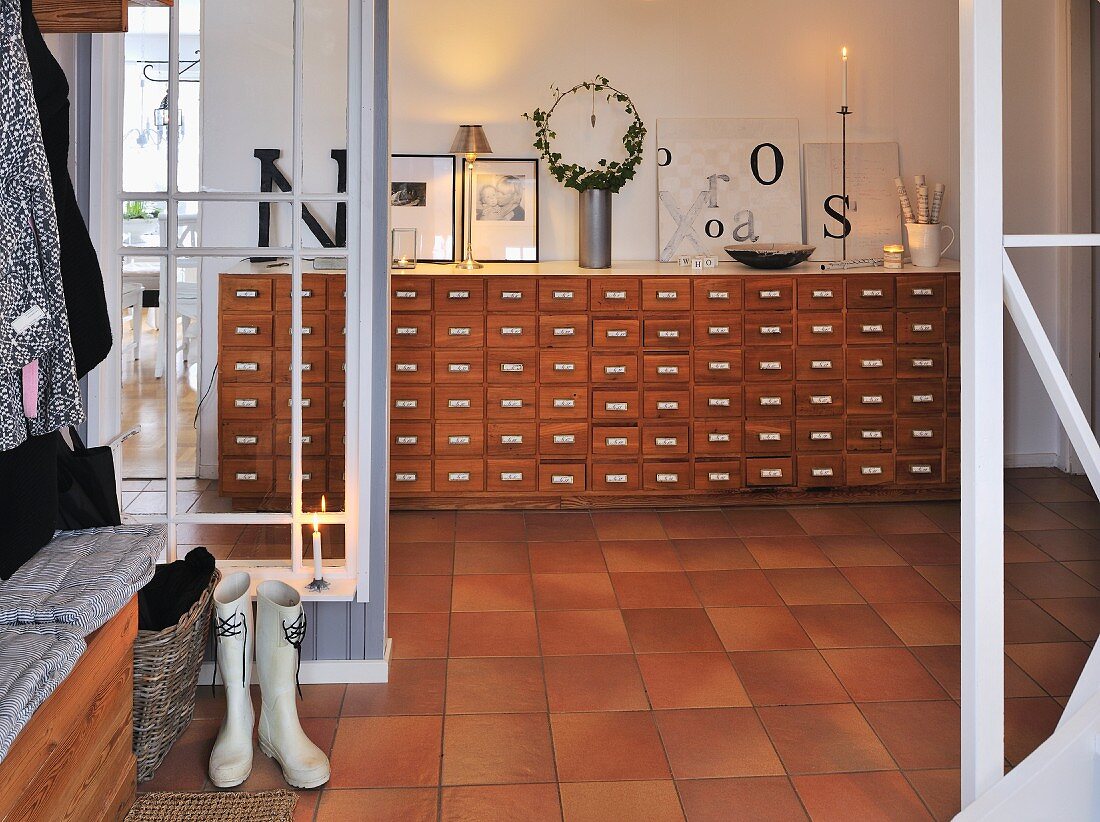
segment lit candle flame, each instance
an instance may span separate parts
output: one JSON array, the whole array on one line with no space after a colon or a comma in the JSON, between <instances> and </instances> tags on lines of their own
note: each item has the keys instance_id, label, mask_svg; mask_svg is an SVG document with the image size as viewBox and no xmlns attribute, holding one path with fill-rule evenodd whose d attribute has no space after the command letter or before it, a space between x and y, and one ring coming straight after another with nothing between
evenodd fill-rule
<instances>
[{"instance_id":1,"label":"lit candle flame","mask_svg":"<svg viewBox=\"0 0 1100 822\"><path fill-rule=\"evenodd\" d=\"M845 60L849 59L848 58L848 50L846 46L842 48L842 58Z\"/></svg>"},{"instance_id":2,"label":"lit candle flame","mask_svg":"<svg viewBox=\"0 0 1100 822\"><path fill-rule=\"evenodd\" d=\"M326 500L325 495L322 495L321 506L321 512L325 514L326 508Z\"/></svg>"}]
</instances>

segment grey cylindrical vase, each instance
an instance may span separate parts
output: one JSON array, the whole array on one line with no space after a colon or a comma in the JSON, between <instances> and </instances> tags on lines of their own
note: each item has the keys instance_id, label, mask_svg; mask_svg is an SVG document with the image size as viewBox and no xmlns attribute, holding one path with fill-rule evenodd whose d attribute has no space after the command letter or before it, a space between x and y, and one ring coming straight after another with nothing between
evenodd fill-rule
<instances>
[{"instance_id":1,"label":"grey cylindrical vase","mask_svg":"<svg viewBox=\"0 0 1100 822\"><path fill-rule=\"evenodd\" d=\"M579 233L579 264L581 268L594 269L610 268L612 261L612 192L608 189L589 189L580 192Z\"/></svg>"}]
</instances>

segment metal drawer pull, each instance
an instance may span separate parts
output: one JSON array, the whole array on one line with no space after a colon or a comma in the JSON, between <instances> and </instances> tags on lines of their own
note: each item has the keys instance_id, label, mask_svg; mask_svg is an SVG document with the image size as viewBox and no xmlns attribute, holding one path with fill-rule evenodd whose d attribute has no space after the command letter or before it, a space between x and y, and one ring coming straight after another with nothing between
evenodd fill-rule
<instances>
[{"instance_id":1,"label":"metal drawer pull","mask_svg":"<svg viewBox=\"0 0 1100 822\"><path fill-rule=\"evenodd\" d=\"M448 482L466 482L470 481L470 472L448 472Z\"/></svg>"},{"instance_id":2,"label":"metal drawer pull","mask_svg":"<svg viewBox=\"0 0 1100 822\"><path fill-rule=\"evenodd\" d=\"M400 435L396 437L396 445L416 445L419 441L419 437L416 435Z\"/></svg>"},{"instance_id":3,"label":"metal drawer pull","mask_svg":"<svg viewBox=\"0 0 1100 822\"><path fill-rule=\"evenodd\" d=\"M726 300L730 299L730 291L708 291L708 299L713 300Z\"/></svg>"},{"instance_id":4,"label":"metal drawer pull","mask_svg":"<svg viewBox=\"0 0 1100 822\"><path fill-rule=\"evenodd\" d=\"M862 289L862 297L867 298L880 298L884 296L884 292L883 289Z\"/></svg>"},{"instance_id":5,"label":"metal drawer pull","mask_svg":"<svg viewBox=\"0 0 1100 822\"><path fill-rule=\"evenodd\" d=\"M663 339L678 339L680 335L679 331L674 329L672 330L662 330L664 329L658 331L658 338Z\"/></svg>"},{"instance_id":6,"label":"metal drawer pull","mask_svg":"<svg viewBox=\"0 0 1100 822\"><path fill-rule=\"evenodd\" d=\"M471 443L471 437L468 435L452 435L448 437L448 444L453 446L470 445Z\"/></svg>"},{"instance_id":7,"label":"metal drawer pull","mask_svg":"<svg viewBox=\"0 0 1100 822\"><path fill-rule=\"evenodd\" d=\"M727 361L712 361L708 363L708 369L711 371L727 371L731 370L731 363Z\"/></svg>"},{"instance_id":8,"label":"metal drawer pull","mask_svg":"<svg viewBox=\"0 0 1100 822\"><path fill-rule=\"evenodd\" d=\"M811 472L812 476L816 478L826 478L835 476L832 468L814 468Z\"/></svg>"},{"instance_id":9,"label":"metal drawer pull","mask_svg":"<svg viewBox=\"0 0 1100 822\"><path fill-rule=\"evenodd\" d=\"M605 410L610 411L622 411L624 412L629 410L629 405L625 402L605 402Z\"/></svg>"},{"instance_id":10,"label":"metal drawer pull","mask_svg":"<svg viewBox=\"0 0 1100 822\"><path fill-rule=\"evenodd\" d=\"M520 373L524 371L525 367L523 363L501 363L501 371L505 373Z\"/></svg>"},{"instance_id":11,"label":"metal drawer pull","mask_svg":"<svg viewBox=\"0 0 1100 822\"><path fill-rule=\"evenodd\" d=\"M880 430L863 430L861 433L862 438L866 440L872 439L876 439L880 440L883 439L883 432Z\"/></svg>"},{"instance_id":12,"label":"metal drawer pull","mask_svg":"<svg viewBox=\"0 0 1100 822\"><path fill-rule=\"evenodd\" d=\"M501 300L521 300L523 297L523 292L517 291L506 291L501 293Z\"/></svg>"},{"instance_id":13,"label":"metal drawer pull","mask_svg":"<svg viewBox=\"0 0 1100 822\"><path fill-rule=\"evenodd\" d=\"M719 398L713 397L708 399L708 407L731 407L731 402L730 398Z\"/></svg>"},{"instance_id":14,"label":"metal drawer pull","mask_svg":"<svg viewBox=\"0 0 1100 822\"><path fill-rule=\"evenodd\" d=\"M758 436L759 441L764 442L782 442L782 435L778 432L761 432Z\"/></svg>"},{"instance_id":15,"label":"metal drawer pull","mask_svg":"<svg viewBox=\"0 0 1100 822\"><path fill-rule=\"evenodd\" d=\"M607 437L605 440L605 447L623 447L628 446L628 437Z\"/></svg>"},{"instance_id":16,"label":"metal drawer pull","mask_svg":"<svg viewBox=\"0 0 1100 822\"><path fill-rule=\"evenodd\" d=\"M656 297L660 300L674 300L678 299L678 292L674 291L658 291Z\"/></svg>"},{"instance_id":17,"label":"metal drawer pull","mask_svg":"<svg viewBox=\"0 0 1100 822\"><path fill-rule=\"evenodd\" d=\"M674 447L678 445L678 438L674 437L657 437L654 444L658 447Z\"/></svg>"},{"instance_id":18,"label":"metal drawer pull","mask_svg":"<svg viewBox=\"0 0 1100 822\"><path fill-rule=\"evenodd\" d=\"M303 298L313 298L313 291L310 289L303 289L301 293Z\"/></svg>"},{"instance_id":19,"label":"metal drawer pull","mask_svg":"<svg viewBox=\"0 0 1100 822\"><path fill-rule=\"evenodd\" d=\"M235 291L235 297L241 299L253 299L258 298L259 294L258 290L252 289L240 289Z\"/></svg>"},{"instance_id":20,"label":"metal drawer pull","mask_svg":"<svg viewBox=\"0 0 1100 822\"><path fill-rule=\"evenodd\" d=\"M918 395L912 395L912 402L916 404L925 404L934 402L934 396L930 394L922 394Z\"/></svg>"},{"instance_id":21,"label":"metal drawer pull","mask_svg":"<svg viewBox=\"0 0 1100 822\"><path fill-rule=\"evenodd\" d=\"M258 408L258 400L254 398L243 398L234 400L234 407L239 408Z\"/></svg>"},{"instance_id":22,"label":"metal drawer pull","mask_svg":"<svg viewBox=\"0 0 1100 822\"><path fill-rule=\"evenodd\" d=\"M728 472L710 472L707 479L711 482L727 482L731 481L731 474Z\"/></svg>"},{"instance_id":23,"label":"metal drawer pull","mask_svg":"<svg viewBox=\"0 0 1100 822\"><path fill-rule=\"evenodd\" d=\"M656 405L657 410L678 410L680 406L679 401L658 401Z\"/></svg>"},{"instance_id":24,"label":"metal drawer pull","mask_svg":"<svg viewBox=\"0 0 1100 822\"><path fill-rule=\"evenodd\" d=\"M759 473L761 479L783 479L783 469L761 469Z\"/></svg>"},{"instance_id":25,"label":"metal drawer pull","mask_svg":"<svg viewBox=\"0 0 1100 822\"><path fill-rule=\"evenodd\" d=\"M470 291L466 290L453 290L449 292L448 297L450 299L470 299Z\"/></svg>"},{"instance_id":26,"label":"metal drawer pull","mask_svg":"<svg viewBox=\"0 0 1100 822\"><path fill-rule=\"evenodd\" d=\"M880 466L862 466L861 469L861 475L881 475L883 472L883 468Z\"/></svg>"},{"instance_id":27,"label":"metal drawer pull","mask_svg":"<svg viewBox=\"0 0 1100 822\"><path fill-rule=\"evenodd\" d=\"M502 327L500 331L502 336L519 336L523 334L523 327Z\"/></svg>"},{"instance_id":28,"label":"metal drawer pull","mask_svg":"<svg viewBox=\"0 0 1100 822\"><path fill-rule=\"evenodd\" d=\"M255 472L237 472L235 475L235 480L243 482L253 482L258 481L258 474Z\"/></svg>"},{"instance_id":29,"label":"metal drawer pull","mask_svg":"<svg viewBox=\"0 0 1100 822\"><path fill-rule=\"evenodd\" d=\"M627 297L627 291L604 291L604 298L610 300L625 300Z\"/></svg>"},{"instance_id":30,"label":"metal drawer pull","mask_svg":"<svg viewBox=\"0 0 1100 822\"><path fill-rule=\"evenodd\" d=\"M759 370L782 370L782 363L779 361L761 361L759 364Z\"/></svg>"},{"instance_id":31,"label":"metal drawer pull","mask_svg":"<svg viewBox=\"0 0 1100 822\"><path fill-rule=\"evenodd\" d=\"M884 329L883 324L864 324L862 327L862 333L866 334L875 333L883 333Z\"/></svg>"},{"instance_id":32,"label":"metal drawer pull","mask_svg":"<svg viewBox=\"0 0 1100 822\"><path fill-rule=\"evenodd\" d=\"M240 435L235 437L235 443L238 445L258 445L258 437L253 435Z\"/></svg>"},{"instance_id":33,"label":"metal drawer pull","mask_svg":"<svg viewBox=\"0 0 1100 822\"><path fill-rule=\"evenodd\" d=\"M712 443L727 443L731 441L731 435L727 433L710 433L708 436L708 441Z\"/></svg>"},{"instance_id":34,"label":"metal drawer pull","mask_svg":"<svg viewBox=\"0 0 1100 822\"><path fill-rule=\"evenodd\" d=\"M629 480L628 475L622 474L607 474L605 477L605 481L609 484L626 484Z\"/></svg>"},{"instance_id":35,"label":"metal drawer pull","mask_svg":"<svg viewBox=\"0 0 1100 822\"><path fill-rule=\"evenodd\" d=\"M553 442L556 445L568 445L575 444L576 440L576 436L572 434L565 434L563 435L554 435Z\"/></svg>"},{"instance_id":36,"label":"metal drawer pull","mask_svg":"<svg viewBox=\"0 0 1100 822\"><path fill-rule=\"evenodd\" d=\"M570 362L565 363L554 363L554 370L558 372L571 372L575 370L575 364Z\"/></svg>"},{"instance_id":37,"label":"metal drawer pull","mask_svg":"<svg viewBox=\"0 0 1100 822\"><path fill-rule=\"evenodd\" d=\"M576 403L575 399L553 399L553 408L576 408Z\"/></svg>"},{"instance_id":38,"label":"metal drawer pull","mask_svg":"<svg viewBox=\"0 0 1100 822\"><path fill-rule=\"evenodd\" d=\"M412 399L397 399L395 402L395 408L400 409L414 409L418 407L418 400Z\"/></svg>"},{"instance_id":39,"label":"metal drawer pull","mask_svg":"<svg viewBox=\"0 0 1100 822\"><path fill-rule=\"evenodd\" d=\"M395 370L400 373L411 373L418 372L418 363L395 363Z\"/></svg>"},{"instance_id":40,"label":"metal drawer pull","mask_svg":"<svg viewBox=\"0 0 1100 822\"><path fill-rule=\"evenodd\" d=\"M313 330L311 326L304 326L301 330L302 335L312 335ZM293 335L294 332L292 328L289 332Z\"/></svg>"},{"instance_id":41,"label":"metal drawer pull","mask_svg":"<svg viewBox=\"0 0 1100 822\"><path fill-rule=\"evenodd\" d=\"M574 292L570 290L568 291L563 290L561 291L553 291L553 299L566 300L570 300L574 299Z\"/></svg>"},{"instance_id":42,"label":"metal drawer pull","mask_svg":"<svg viewBox=\"0 0 1100 822\"><path fill-rule=\"evenodd\" d=\"M606 333L607 338L626 338L628 335L628 329L609 329Z\"/></svg>"},{"instance_id":43,"label":"metal drawer pull","mask_svg":"<svg viewBox=\"0 0 1100 822\"><path fill-rule=\"evenodd\" d=\"M523 473L519 472L502 472L499 479L503 482L516 482L523 481L524 477Z\"/></svg>"},{"instance_id":44,"label":"metal drawer pull","mask_svg":"<svg viewBox=\"0 0 1100 822\"><path fill-rule=\"evenodd\" d=\"M829 405L833 404L833 397L830 395L814 395L810 397L811 405Z\"/></svg>"},{"instance_id":45,"label":"metal drawer pull","mask_svg":"<svg viewBox=\"0 0 1100 822\"><path fill-rule=\"evenodd\" d=\"M502 399L500 402L500 407L505 408L523 408L523 403L522 399Z\"/></svg>"},{"instance_id":46,"label":"metal drawer pull","mask_svg":"<svg viewBox=\"0 0 1100 822\"><path fill-rule=\"evenodd\" d=\"M313 368L313 363L303 362L301 365L301 372L311 372ZM346 363L342 366L346 371Z\"/></svg>"},{"instance_id":47,"label":"metal drawer pull","mask_svg":"<svg viewBox=\"0 0 1100 822\"><path fill-rule=\"evenodd\" d=\"M712 336L718 336L727 335L731 334L729 326L710 326L708 329L708 334Z\"/></svg>"},{"instance_id":48,"label":"metal drawer pull","mask_svg":"<svg viewBox=\"0 0 1100 822\"><path fill-rule=\"evenodd\" d=\"M811 368L815 370L829 370L833 368L833 362L830 360L817 360L811 362Z\"/></svg>"},{"instance_id":49,"label":"metal drawer pull","mask_svg":"<svg viewBox=\"0 0 1100 822\"><path fill-rule=\"evenodd\" d=\"M259 370L259 364L256 362L235 362L235 371L240 372L255 372Z\"/></svg>"},{"instance_id":50,"label":"metal drawer pull","mask_svg":"<svg viewBox=\"0 0 1100 822\"><path fill-rule=\"evenodd\" d=\"M449 330L449 336L471 336L472 329L468 327L450 327Z\"/></svg>"},{"instance_id":51,"label":"metal drawer pull","mask_svg":"<svg viewBox=\"0 0 1100 822\"><path fill-rule=\"evenodd\" d=\"M312 406L312 398L303 398L301 401L301 408L308 408ZM288 401L288 405L292 404L292 401ZM346 402L345 405L346 408Z\"/></svg>"},{"instance_id":52,"label":"metal drawer pull","mask_svg":"<svg viewBox=\"0 0 1100 822\"><path fill-rule=\"evenodd\" d=\"M307 482L312 480L312 474L307 472L303 472L302 477L303 482ZM288 480L292 478L288 474Z\"/></svg>"},{"instance_id":53,"label":"metal drawer pull","mask_svg":"<svg viewBox=\"0 0 1100 822\"><path fill-rule=\"evenodd\" d=\"M551 484L558 485L570 485L574 484L574 476L567 474L553 474L551 477Z\"/></svg>"},{"instance_id":54,"label":"metal drawer pull","mask_svg":"<svg viewBox=\"0 0 1100 822\"><path fill-rule=\"evenodd\" d=\"M259 328L255 326L237 326L235 329L235 334L244 336L259 335Z\"/></svg>"},{"instance_id":55,"label":"metal drawer pull","mask_svg":"<svg viewBox=\"0 0 1100 822\"><path fill-rule=\"evenodd\" d=\"M395 482L407 483L412 482L416 482L418 479L418 475L414 472L400 472L395 474Z\"/></svg>"},{"instance_id":56,"label":"metal drawer pull","mask_svg":"<svg viewBox=\"0 0 1100 822\"><path fill-rule=\"evenodd\" d=\"M830 299L834 297L834 293L832 289L819 289L813 291L812 295L814 299Z\"/></svg>"},{"instance_id":57,"label":"metal drawer pull","mask_svg":"<svg viewBox=\"0 0 1100 822\"><path fill-rule=\"evenodd\" d=\"M418 327L398 327L396 330L396 334L399 336L416 336L418 333Z\"/></svg>"},{"instance_id":58,"label":"metal drawer pull","mask_svg":"<svg viewBox=\"0 0 1100 822\"><path fill-rule=\"evenodd\" d=\"M861 368L880 368L884 367L884 361L881 359L865 359L861 361Z\"/></svg>"},{"instance_id":59,"label":"metal drawer pull","mask_svg":"<svg viewBox=\"0 0 1100 822\"><path fill-rule=\"evenodd\" d=\"M917 297L927 296L929 297L934 296L934 292L933 288L925 287L916 287L911 290L912 296Z\"/></svg>"},{"instance_id":60,"label":"metal drawer pull","mask_svg":"<svg viewBox=\"0 0 1100 822\"><path fill-rule=\"evenodd\" d=\"M880 395L869 395L861 397L861 402L865 405L878 405L883 404L883 397Z\"/></svg>"},{"instance_id":61,"label":"metal drawer pull","mask_svg":"<svg viewBox=\"0 0 1100 822\"><path fill-rule=\"evenodd\" d=\"M656 482L664 484L670 484L679 482L679 476L675 473L658 473L656 476Z\"/></svg>"},{"instance_id":62,"label":"metal drawer pull","mask_svg":"<svg viewBox=\"0 0 1100 822\"><path fill-rule=\"evenodd\" d=\"M917 323L912 325L912 331L915 333L931 333L934 329L932 323Z\"/></svg>"},{"instance_id":63,"label":"metal drawer pull","mask_svg":"<svg viewBox=\"0 0 1100 822\"><path fill-rule=\"evenodd\" d=\"M395 292L395 299L416 299L418 295L418 292L414 290L399 290Z\"/></svg>"},{"instance_id":64,"label":"metal drawer pull","mask_svg":"<svg viewBox=\"0 0 1100 822\"><path fill-rule=\"evenodd\" d=\"M760 326L759 331L760 335L780 335L782 332L782 328L779 326Z\"/></svg>"},{"instance_id":65,"label":"metal drawer pull","mask_svg":"<svg viewBox=\"0 0 1100 822\"><path fill-rule=\"evenodd\" d=\"M919 465L910 465L910 473L916 475L928 475L932 474L932 465L921 464Z\"/></svg>"},{"instance_id":66,"label":"metal drawer pull","mask_svg":"<svg viewBox=\"0 0 1100 822\"><path fill-rule=\"evenodd\" d=\"M818 335L825 335L834 333L834 326L831 324L824 324L822 325L816 325L812 326L812 333Z\"/></svg>"},{"instance_id":67,"label":"metal drawer pull","mask_svg":"<svg viewBox=\"0 0 1100 822\"><path fill-rule=\"evenodd\" d=\"M524 441L523 435L501 435L501 444L508 445L521 445Z\"/></svg>"},{"instance_id":68,"label":"metal drawer pull","mask_svg":"<svg viewBox=\"0 0 1100 822\"><path fill-rule=\"evenodd\" d=\"M760 399L760 405L764 407L775 407L782 406L782 397L774 396L762 396Z\"/></svg>"},{"instance_id":69,"label":"metal drawer pull","mask_svg":"<svg viewBox=\"0 0 1100 822\"><path fill-rule=\"evenodd\" d=\"M912 367L917 368L933 368L935 364L933 359L912 359Z\"/></svg>"},{"instance_id":70,"label":"metal drawer pull","mask_svg":"<svg viewBox=\"0 0 1100 822\"><path fill-rule=\"evenodd\" d=\"M914 429L912 433L913 438L922 439L930 439L934 438L934 431L929 429Z\"/></svg>"},{"instance_id":71,"label":"metal drawer pull","mask_svg":"<svg viewBox=\"0 0 1100 822\"><path fill-rule=\"evenodd\" d=\"M778 290L760 290L759 293L759 299L777 299L781 297L781 292Z\"/></svg>"},{"instance_id":72,"label":"metal drawer pull","mask_svg":"<svg viewBox=\"0 0 1100 822\"><path fill-rule=\"evenodd\" d=\"M617 366L605 366L604 368L605 374L611 375L624 374L627 372L627 366L623 365L619 365Z\"/></svg>"},{"instance_id":73,"label":"metal drawer pull","mask_svg":"<svg viewBox=\"0 0 1100 822\"><path fill-rule=\"evenodd\" d=\"M448 408L464 409L463 408L467 409L472 407L471 400L469 399L452 399L448 401Z\"/></svg>"},{"instance_id":74,"label":"metal drawer pull","mask_svg":"<svg viewBox=\"0 0 1100 822\"><path fill-rule=\"evenodd\" d=\"M301 440L302 444L307 445L312 444L313 440L312 435L302 435ZM292 442L292 437L288 437L288 443Z\"/></svg>"},{"instance_id":75,"label":"metal drawer pull","mask_svg":"<svg viewBox=\"0 0 1100 822\"><path fill-rule=\"evenodd\" d=\"M810 441L832 441L833 435L831 431L813 431L810 435Z\"/></svg>"},{"instance_id":76,"label":"metal drawer pull","mask_svg":"<svg viewBox=\"0 0 1100 822\"><path fill-rule=\"evenodd\" d=\"M678 375L680 372L679 366L657 366L657 375Z\"/></svg>"},{"instance_id":77,"label":"metal drawer pull","mask_svg":"<svg viewBox=\"0 0 1100 822\"><path fill-rule=\"evenodd\" d=\"M450 363L448 366L448 373L471 373L471 365L467 363Z\"/></svg>"},{"instance_id":78,"label":"metal drawer pull","mask_svg":"<svg viewBox=\"0 0 1100 822\"><path fill-rule=\"evenodd\" d=\"M573 327L561 327L553 329L553 336L558 337L574 336L577 330Z\"/></svg>"}]
</instances>

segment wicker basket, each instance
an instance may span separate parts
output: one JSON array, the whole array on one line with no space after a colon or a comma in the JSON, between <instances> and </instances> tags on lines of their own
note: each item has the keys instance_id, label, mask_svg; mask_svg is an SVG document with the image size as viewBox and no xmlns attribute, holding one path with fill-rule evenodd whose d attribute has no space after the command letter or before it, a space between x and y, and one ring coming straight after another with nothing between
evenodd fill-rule
<instances>
[{"instance_id":1,"label":"wicker basket","mask_svg":"<svg viewBox=\"0 0 1100 822\"><path fill-rule=\"evenodd\" d=\"M189 725L193 717L198 676L207 644L212 610L213 592L221 576L216 569L210 582L197 601L176 625L158 632L139 630L134 648L134 731L133 746L137 761L138 782L144 782L150 779L173 745Z\"/></svg>"}]
</instances>

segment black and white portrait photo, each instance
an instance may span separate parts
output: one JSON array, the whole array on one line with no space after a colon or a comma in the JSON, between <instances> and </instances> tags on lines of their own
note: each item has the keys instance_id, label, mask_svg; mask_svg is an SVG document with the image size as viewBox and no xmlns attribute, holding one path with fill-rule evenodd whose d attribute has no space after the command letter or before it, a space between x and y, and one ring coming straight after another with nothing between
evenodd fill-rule
<instances>
[{"instance_id":1,"label":"black and white portrait photo","mask_svg":"<svg viewBox=\"0 0 1100 822\"><path fill-rule=\"evenodd\" d=\"M469 228L474 257L483 262L538 262L539 206L538 159L511 159L491 157L478 159L471 170L468 158L463 161L462 203L472 211Z\"/></svg>"},{"instance_id":2,"label":"black and white portrait photo","mask_svg":"<svg viewBox=\"0 0 1100 822\"><path fill-rule=\"evenodd\" d=\"M480 222L522 222L526 221L525 192L527 188L525 175L504 175L492 173L477 174L475 185L475 219Z\"/></svg>"},{"instance_id":3,"label":"black and white portrait photo","mask_svg":"<svg viewBox=\"0 0 1100 822\"><path fill-rule=\"evenodd\" d=\"M427 182L391 182L391 207L427 207Z\"/></svg>"}]
</instances>

